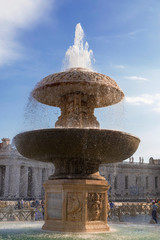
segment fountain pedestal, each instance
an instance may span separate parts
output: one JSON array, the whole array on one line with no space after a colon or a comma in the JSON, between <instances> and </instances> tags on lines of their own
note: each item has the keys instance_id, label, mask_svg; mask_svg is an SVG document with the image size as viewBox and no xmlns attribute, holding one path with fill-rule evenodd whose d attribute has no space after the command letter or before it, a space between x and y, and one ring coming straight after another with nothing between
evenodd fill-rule
<instances>
[{"instance_id":1,"label":"fountain pedestal","mask_svg":"<svg viewBox=\"0 0 160 240\"><path fill-rule=\"evenodd\" d=\"M61 232L104 232L109 230L109 227L107 223L108 209L108 197L107 193L109 186L106 180L93 180L81 179L77 180L71 179L58 179L56 180L49 180L44 183L46 204L45 207L45 224L43 225L43 229L52 231Z\"/></svg>"}]
</instances>

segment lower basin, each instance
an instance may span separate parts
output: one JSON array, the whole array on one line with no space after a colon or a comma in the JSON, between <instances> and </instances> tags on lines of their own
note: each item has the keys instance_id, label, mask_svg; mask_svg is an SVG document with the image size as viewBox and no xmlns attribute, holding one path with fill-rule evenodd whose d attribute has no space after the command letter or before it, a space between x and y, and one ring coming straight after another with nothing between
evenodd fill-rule
<instances>
[{"instance_id":1,"label":"lower basin","mask_svg":"<svg viewBox=\"0 0 160 240\"><path fill-rule=\"evenodd\" d=\"M17 150L25 157L42 161L47 162L54 162L55 159L87 159L87 161L91 163L95 162L100 163L111 163L119 162L128 158L137 150L140 140L140 139L134 136L124 132L118 131L109 130L101 129L94 129L72 128L55 128L51 129L44 129L25 132L19 134L14 137L14 140Z\"/></svg>"}]
</instances>

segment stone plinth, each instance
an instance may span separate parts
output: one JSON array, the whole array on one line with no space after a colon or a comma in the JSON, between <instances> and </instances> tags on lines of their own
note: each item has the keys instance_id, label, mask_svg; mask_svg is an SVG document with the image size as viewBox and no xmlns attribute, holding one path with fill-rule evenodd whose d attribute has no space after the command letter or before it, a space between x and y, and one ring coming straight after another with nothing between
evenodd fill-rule
<instances>
[{"instance_id":1,"label":"stone plinth","mask_svg":"<svg viewBox=\"0 0 160 240\"><path fill-rule=\"evenodd\" d=\"M107 193L109 186L106 180L82 180L59 179L57 180L50 180L46 181L44 185L45 191L45 200L46 204L45 209L45 223L43 226L43 230L49 230L59 232L105 232L109 230L109 227L107 223L108 209L108 197Z\"/></svg>"}]
</instances>

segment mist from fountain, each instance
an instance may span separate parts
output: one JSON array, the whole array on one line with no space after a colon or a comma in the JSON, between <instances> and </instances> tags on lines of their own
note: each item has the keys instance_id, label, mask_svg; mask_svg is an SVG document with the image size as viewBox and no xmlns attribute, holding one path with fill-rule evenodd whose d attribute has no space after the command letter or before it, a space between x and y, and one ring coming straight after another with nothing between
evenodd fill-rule
<instances>
[{"instance_id":1,"label":"mist from fountain","mask_svg":"<svg viewBox=\"0 0 160 240\"><path fill-rule=\"evenodd\" d=\"M30 94L27 103L25 107L24 114L24 121L23 125L24 125L23 131L27 131L37 129L51 128L54 127L54 123L60 114L60 112L59 108L55 107L50 107L35 100L32 96L32 94Z\"/></svg>"}]
</instances>

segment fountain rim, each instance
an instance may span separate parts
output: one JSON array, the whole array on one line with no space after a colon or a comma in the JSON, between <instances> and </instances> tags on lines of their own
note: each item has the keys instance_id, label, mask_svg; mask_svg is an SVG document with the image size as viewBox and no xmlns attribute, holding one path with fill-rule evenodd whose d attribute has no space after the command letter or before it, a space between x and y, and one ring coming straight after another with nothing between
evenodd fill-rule
<instances>
[{"instance_id":1,"label":"fountain rim","mask_svg":"<svg viewBox=\"0 0 160 240\"><path fill-rule=\"evenodd\" d=\"M42 103L47 105L59 107L60 105L60 100L62 96L77 92L80 92L95 97L95 108L99 108L109 106L115 104L119 102L125 97L123 92L114 79L104 74L96 72L86 68L80 68L70 68L64 71L51 74L45 77L37 83L35 87L32 91L32 96L38 101Z\"/></svg>"},{"instance_id":2,"label":"fountain rim","mask_svg":"<svg viewBox=\"0 0 160 240\"><path fill-rule=\"evenodd\" d=\"M85 163L89 165L107 163L117 163L129 158L131 156L132 156L137 149L140 142L140 139L137 137L122 131L102 129L90 128L48 128L46 129L41 129L25 132L19 133L14 137L13 142L20 154L27 158L34 159L39 161L48 162L52 162L56 161L64 163L68 161L71 162L77 161L81 164L85 159ZM124 144L127 144L125 149Z\"/></svg>"},{"instance_id":3,"label":"fountain rim","mask_svg":"<svg viewBox=\"0 0 160 240\"><path fill-rule=\"evenodd\" d=\"M86 130L90 131L101 132L99 131L104 132L108 132L113 133L113 132L118 134L119 133L123 135L123 134L136 139L140 142L141 141L139 137L136 136L131 134L132 133L128 133L123 131L110 129L96 128L74 128L70 127L66 128L56 127L58 128L46 128L31 130L22 132L18 134L13 138L13 143L14 141L17 137L21 135L22 136L23 134L32 133L30 134L37 132L45 132L62 131L88 131Z\"/></svg>"}]
</instances>

